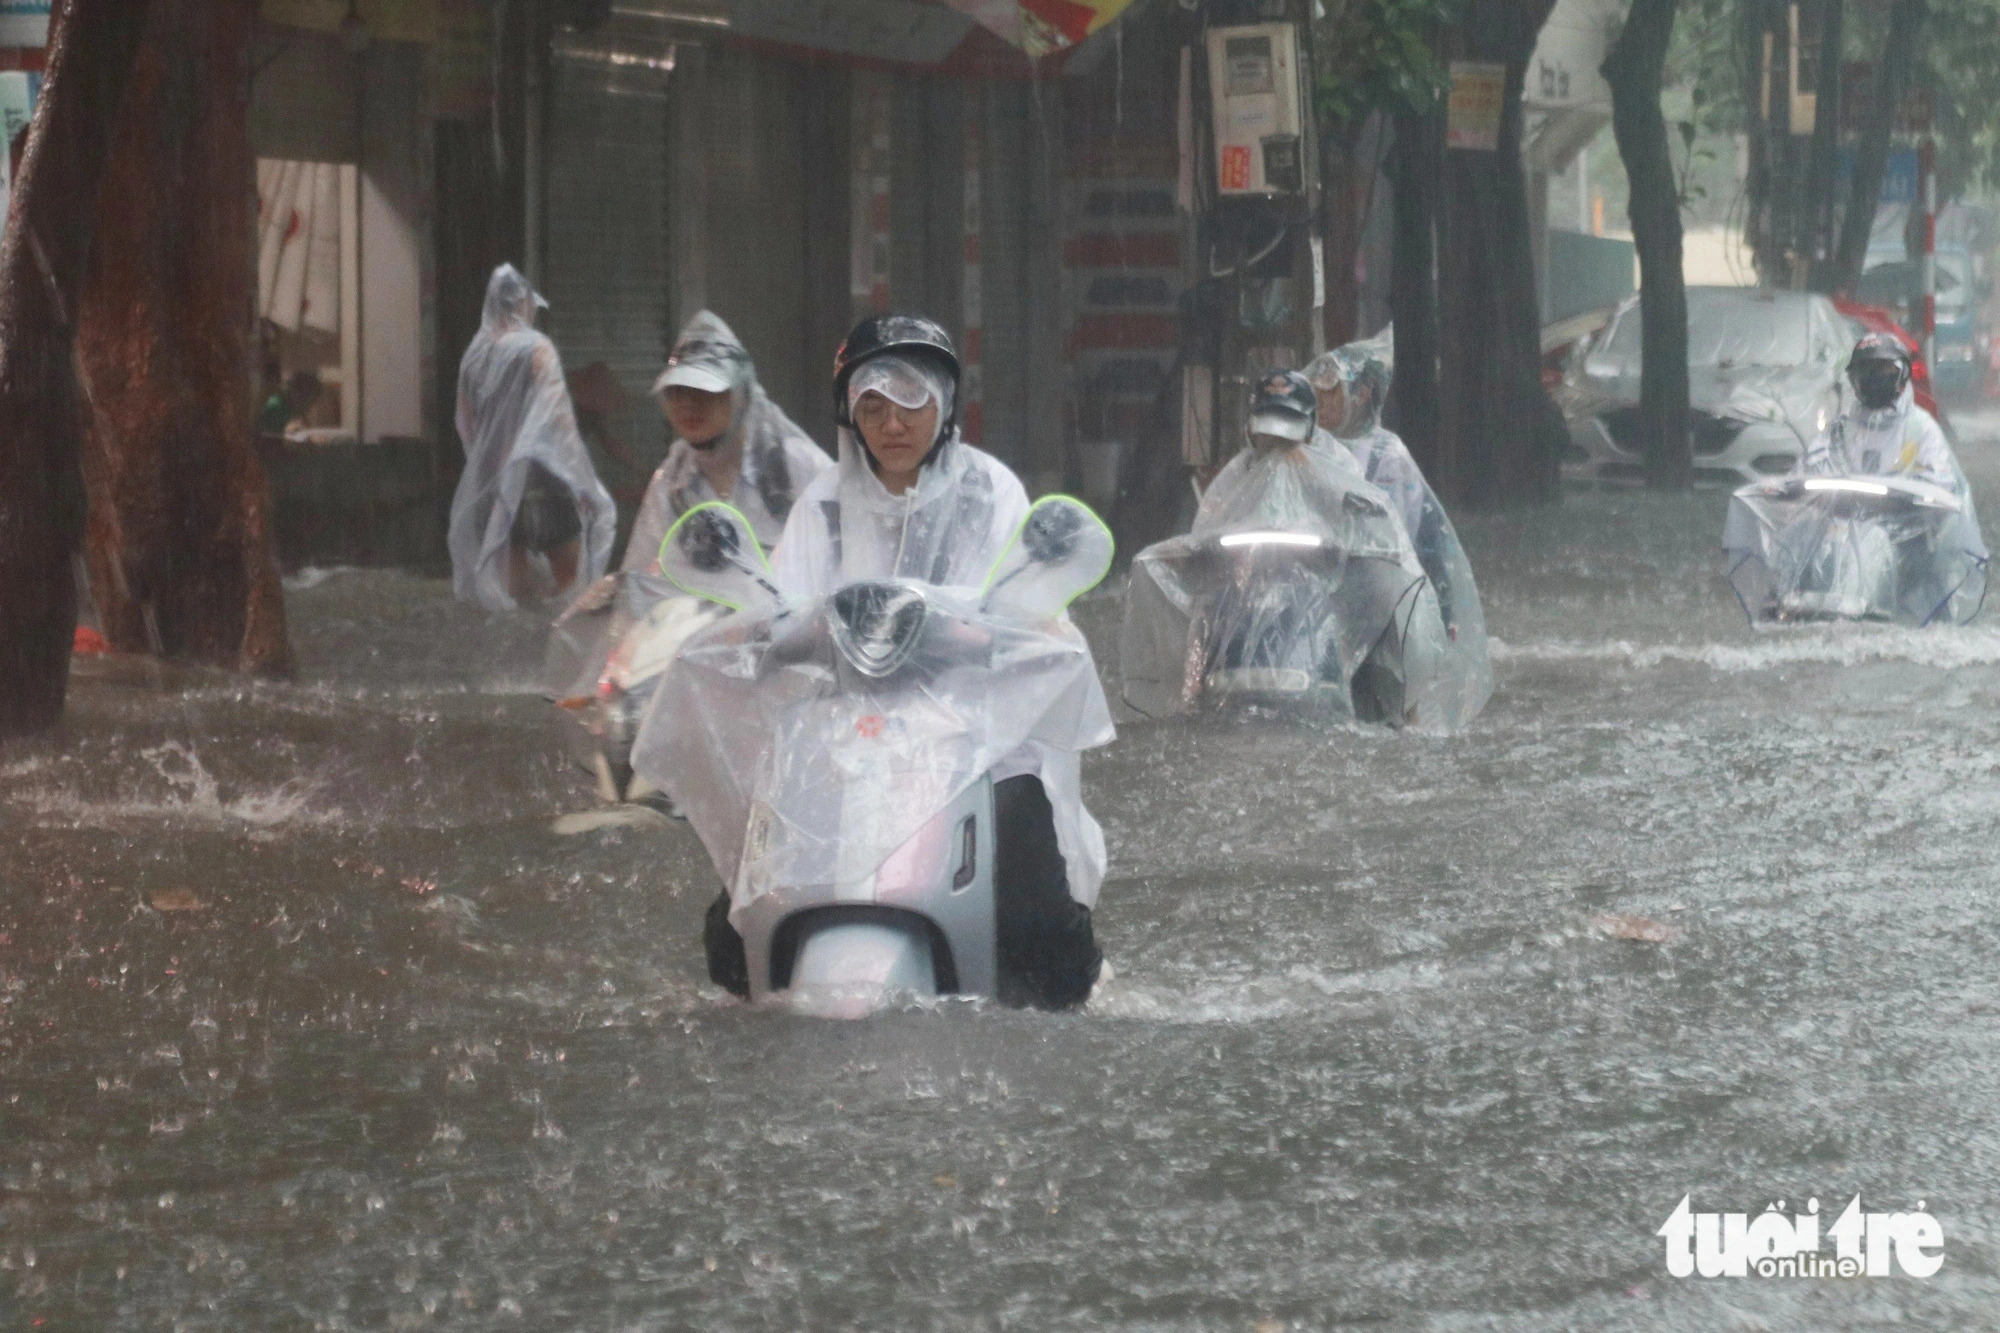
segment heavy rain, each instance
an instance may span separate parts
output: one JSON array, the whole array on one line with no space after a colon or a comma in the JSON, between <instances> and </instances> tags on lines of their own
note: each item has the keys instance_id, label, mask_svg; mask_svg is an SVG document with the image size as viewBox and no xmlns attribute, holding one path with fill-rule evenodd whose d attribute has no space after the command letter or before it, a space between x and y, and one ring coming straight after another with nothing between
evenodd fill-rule
<instances>
[{"instance_id":1,"label":"heavy rain","mask_svg":"<svg viewBox=\"0 0 2000 1333\"><path fill-rule=\"evenodd\" d=\"M1904 7L1585 0L1338 6L1279 0L505 0L0 2L0 114L15 140L0 287L0 1125L0 1322L11 1328L420 1329L1788 1330L1991 1327L2000 1308L2000 1000L1991 844L2000 799L2000 625L1981 605L2000 489L2000 343L1991 339L1988 50L1944 51L1942 3L1912 32ZM1665 178L1633 130L1634 82L1675 131ZM1889 127L1827 108L1936 78ZM1755 102L1735 44L1755 37L1792 103Z\"/></svg>"}]
</instances>

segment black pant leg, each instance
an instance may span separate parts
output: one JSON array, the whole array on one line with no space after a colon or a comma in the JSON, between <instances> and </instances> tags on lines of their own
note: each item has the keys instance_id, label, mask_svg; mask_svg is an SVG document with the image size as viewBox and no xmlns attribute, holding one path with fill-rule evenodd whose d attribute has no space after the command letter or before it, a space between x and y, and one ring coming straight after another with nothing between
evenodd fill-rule
<instances>
[{"instance_id":1,"label":"black pant leg","mask_svg":"<svg viewBox=\"0 0 2000 1333\"><path fill-rule=\"evenodd\" d=\"M744 942L728 919L730 900L726 891L710 905L705 916L703 938L710 978L716 984L745 999L749 998L750 988Z\"/></svg>"},{"instance_id":2,"label":"black pant leg","mask_svg":"<svg viewBox=\"0 0 2000 1333\"><path fill-rule=\"evenodd\" d=\"M1069 1008L1086 1000L1099 972L1102 957L1094 941L1090 910L1070 898L1065 863L1057 844L1052 808L1039 778L1023 774L994 784L996 857L995 867L998 985L1002 1002L1051 1009Z\"/></svg>"}]
</instances>

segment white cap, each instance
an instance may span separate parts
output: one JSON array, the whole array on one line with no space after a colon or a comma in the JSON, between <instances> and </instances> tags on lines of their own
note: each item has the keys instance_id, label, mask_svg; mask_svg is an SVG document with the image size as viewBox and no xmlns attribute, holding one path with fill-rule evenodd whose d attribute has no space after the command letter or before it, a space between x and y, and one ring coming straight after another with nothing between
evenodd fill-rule
<instances>
[{"instance_id":1,"label":"white cap","mask_svg":"<svg viewBox=\"0 0 2000 1333\"><path fill-rule=\"evenodd\" d=\"M678 339L661 374L654 383L653 392L657 397L671 387L685 387L709 393L727 392L748 381L752 374L748 354L727 328L704 311ZM713 323L713 327L702 327L704 318Z\"/></svg>"},{"instance_id":2,"label":"white cap","mask_svg":"<svg viewBox=\"0 0 2000 1333\"><path fill-rule=\"evenodd\" d=\"M734 387L733 382L721 368L713 364L694 361L670 362L655 382L653 392L657 395L672 387L685 387L711 393L727 392Z\"/></svg>"}]
</instances>

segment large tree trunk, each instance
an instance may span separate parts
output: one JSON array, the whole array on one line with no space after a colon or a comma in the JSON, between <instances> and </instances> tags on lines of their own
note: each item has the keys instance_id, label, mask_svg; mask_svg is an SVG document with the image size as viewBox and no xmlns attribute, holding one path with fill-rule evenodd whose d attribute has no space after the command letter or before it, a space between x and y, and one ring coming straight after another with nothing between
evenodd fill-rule
<instances>
[{"instance_id":1,"label":"large tree trunk","mask_svg":"<svg viewBox=\"0 0 2000 1333\"><path fill-rule=\"evenodd\" d=\"M1390 179L1393 222L1390 286L1395 365L1389 404L1389 419L1433 484L1450 494L1439 449L1438 418L1438 311L1436 237L1437 192L1442 150L1442 113L1398 115L1386 169Z\"/></svg>"},{"instance_id":2,"label":"large tree trunk","mask_svg":"<svg viewBox=\"0 0 2000 1333\"><path fill-rule=\"evenodd\" d=\"M1438 234L1441 408L1439 426L1440 473L1449 496L1476 509L1554 502L1560 495L1559 465L1567 432L1540 379L1539 311L1526 185L1521 159L1522 89L1526 65L1553 0L1472 0L1450 36L1453 53L1467 59L1502 63L1507 71L1497 152L1446 150Z\"/></svg>"},{"instance_id":3,"label":"large tree trunk","mask_svg":"<svg viewBox=\"0 0 2000 1333\"><path fill-rule=\"evenodd\" d=\"M1843 36L1843 0L1822 0L1814 121L1808 154L1804 200L1800 228L1800 249L1811 259L1814 290L1823 290L1834 275L1832 221L1836 194Z\"/></svg>"},{"instance_id":4,"label":"large tree trunk","mask_svg":"<svg viewBox=\"0 0 2000 1333\"><path fill-rule=\"evenodd\" d=\"M1614 134L1630 185L1629 213L1640 267L1642 367L1639 428L1647 482L1657 488L1686 488L1691 482L1686 292L1682 264L1683 234L1667 129L1660 102L1662 76L1678 0L1634 0L1629 15L1601 70L1611 87Z\"/></svg>"},{"instance_id":5,"label":"large tree trunk","mask_svg":"<svg viewBox=\"0 0 2000 1333\"><path fill-rule=\"evenodd\" d=\"M1322 183L1326 301L1323 332L1328 347L1337 347L1370 332L1360 327L1361 289L1356 270L1380 178L1383 140L1388 131L1386 118L1377 112L1339 135L1322 129Z\"/></svg>"},{"instance_id":6,"label":"large tree trunk","mask_svg":"<svg viewBox=\"0 0 2000 1333\"><path fill-rule=\"evenodd\" d=\"M1744 188L1746 203L1744 230L1754 269L1764 282L1781 281L1782 252L1775 242L1772 217L1772 203L1779 159L1774 145L1787 136L1772 125L1764 99L1765 68L1762 44L1769 27L1767 0L1736 0L1736 31L1742 103L1746 109L1747 170Z\"/></svg>"},{"instance_id":7,"label":"large tree trunk","mask_svg":"<svg viewBox=\"0 0 2000 1333\"><path fill-rule=\"evenodd\" d=\"M114 125L146 15L146 0L68 0L54 10L44 81L0 246L0 737L50 729L61 715L77 614L71 559L82 533L85 505L78 461L79 408L72 323L83 290L99 186Z\"/></svg>"},{"instance_id":8,"label":"large tree trunk","mask_svg":"<svg viewBox=\"0 0 2000 1333\"><path fill-rule=\"evenodd\" d=\"M1878 69L1868 120L1856 147L1850 195L1844 215L1837 258L1838 267L1829 288L1836 291L1851 290L1862 271L1873 226L1893 130L1907 92L1916 50L1917 36L1927 12L1927 0L1896 0L1890 12L1887 37Z\"/></svg>"},{"instance_id":9,"label":"large tree trunk","mask_svg":"<svg viewBox=\"0 0 2000 1333\"><path fill-rule=\"evenodd\" d=\"M93 590L111 645L239 669L274 673L290 666L281 589L271 551L268 487L252 434L252 374L254 163L248 139L249 45L255 18L255 0L154 0L100 197L100 232L79 322L78 350L92 401L83 465L91 502L89 549Z\"/></svg>"}]
</instances>

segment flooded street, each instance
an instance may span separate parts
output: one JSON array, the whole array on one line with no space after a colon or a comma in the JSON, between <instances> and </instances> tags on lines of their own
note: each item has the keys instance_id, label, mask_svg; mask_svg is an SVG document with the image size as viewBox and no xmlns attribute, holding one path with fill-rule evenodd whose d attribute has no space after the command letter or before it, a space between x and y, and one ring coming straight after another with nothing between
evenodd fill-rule
<instances>
[{"instance_id":1,"label":"flooded street","mask_svg":"<svg viewBox=\"0 0 2000 1333\"><path fill-rule=\"evenodd\" d=\"M1084 770L1112 855L1096 928L1117 975L1082 1014L1048 1016L959 1003L842 1026L747 1009L707 984L698 939L715 872L684 823L557 835L550 823L592 799L534 688L542 627L452 603L447 582L379 572L315 572L287 587L300 680L282 686L126 661L80 667L60 742L0 748L0 1325L79 1328L996 1329L1947 1329L1989 1327L2000 1300L2000 919L1992 904L2000 783L2000 607L1966 630L1748 629L1721 573L1722 493L1575 492L1561 511L1461 521L1496 640L1497 694L1469 733L1448 740L1250 720L1128 725ZM1672 1280L1654 1233L1686 1193L1697 1210L1751 1212L1816 1196L1828 1222L1857 1190L1874 1210L1927 1208L1945 1228L1945 1267L1930 1280ZM2000 418L1961 421L1963 459L1989 520L2000 513ZM1115 587L1079 607L1109 675L1120 607Z\"/></svg>"}]
</instances>

